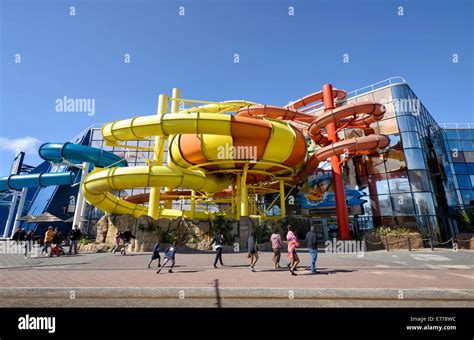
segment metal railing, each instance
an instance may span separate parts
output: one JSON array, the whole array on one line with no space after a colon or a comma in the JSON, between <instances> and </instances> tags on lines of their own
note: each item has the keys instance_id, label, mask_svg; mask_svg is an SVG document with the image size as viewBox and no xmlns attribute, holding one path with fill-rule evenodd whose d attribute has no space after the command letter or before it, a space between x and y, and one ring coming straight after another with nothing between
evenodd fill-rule
<instances>
[{"instance_id":1,"label":"metal railing","mask_svg":"<svg viewBox=\"0 0 474 340\"><path fill-rule=\"evenodd\" d=\"M441 128L446 129L474 129L474 123L440 123L438 124Z\"/></svg>"},{"instance_id":2,"label":"metal railing","mask_svg":"<svg viewBox=\"0 0 474 340\"><path fill-rule=\"evenodd\" d=\"M343 101L348 100L380 89L394 85L401 84L407 84L406 80L400 76L394 76L361 88L348 92L346 97ZM306 113L310 114L322 109L324 103L320 103L320 104L316 106L311 110L307 111Z\"/></svg>"}]
</instances>

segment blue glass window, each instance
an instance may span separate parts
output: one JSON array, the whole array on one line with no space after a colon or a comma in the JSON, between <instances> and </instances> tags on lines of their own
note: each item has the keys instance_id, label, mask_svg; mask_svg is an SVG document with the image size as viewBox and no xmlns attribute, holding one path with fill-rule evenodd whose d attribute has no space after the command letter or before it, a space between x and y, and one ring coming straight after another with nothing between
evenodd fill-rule
<instances>
[{"instance_id":1,"label":"blue glass window","mask_svg":"<svg viewBox=\"0 0 474 340\"><path fill-rule=\"evenodd\" d=\"M399 128L399 130L403 132L406 131L416 131L416 125L415 120L413 116L399 116L401 117L397 117Z\"/></svg>"},{"instance_id":2,"label":"blue glass window","mask_svg":"<svg viewBox=\"0 0 474 340\"><path fill-rule=\"evenodd\" d=\"M414 213L414 209L412 195L408 193L409 194L397 194L391 195L391 199L392 207L394 215L413 215Z\"/></svg>"},{"instance_id":3,"label":"blue glass window","mask_svg":"<svg viewBox=\"0 0 474 340\"><path fill-rule=\"evenodd\" d=\"M461 194L464 204L467 205L474 204L474 190L460 190Z\"/></svg>"},{"instance_id":4,"label":"blue glass window","mask_svg":"<svg viewBox=\"0 0 474 340\"><path fill-rule=\"evenodd\" d=\"M425 164L425 160L421 149L405 149L404 152L407 164L408 169L424 169L426 168Z\"/></svg>"},{"instance_id":5,"label":"blue glass window","mask_svg":"<svg viewBox=\"0 0 474 340\"><path fill-rule=\"evenodd\" d=\"M448 140L459 140L458 134L457 130L453 129L446 129L445 132L446 132L446 136Z\"/></svg>"},{"instance_id":6,"label":"blue glass window","mask_svg":"<svg viewBox=\"0 0 474 340\"><path fill-rule=\"evenodd\" d=\"M436 214L435 206L434 205L432 195L433 194L425 192L421 192L419 193L413 193L415 209L416 210L416 214L421 215L429 215Z\"/></svg>"},{"instance_id":7,"label":"blue glass window","mask_svg":"<svg viewBox=\"0 0 474 340\"><path fill-rule=\"evenodd\" d=\"M458 185L460 189L471 189L473 188L471 182L469 175L458 175L456 176L458 183Z\"/></svg>"},{"instance_id":8,"label":"blue glass window","mask_svg":"<svg viewBox=\"0 0 474 340\"><path fill-rule=\"evenodd\" d=\"M401 133L403 145L404 148L420 148L421 146L421 144L417 133L415 132L403 132L405 133Z\"/></svg>"},{"instance_id":9,"label":"blue glass window","mask_svg":"<svg viewBox=\"0 0 474 340\"><path fill-rule=\"evenodd\" d=\"M461 141L461 149L464 151L474 151L474 143L471 141L463 140L465 141Z\"/></svg>"},{"instance_id":10,"label":"blue glass window","mask_svg":"<svg viewBox=\"0 0 474 340\"><path fill-rule=\"evenodd\" d=\"M468 171L469 174L474 175L474 163L466 163L466 164Z\"/></svg>"},{"instance_id":11,"label":"blue glass window","mask_svg":"<svg viewBox=\"0 0 474 340\"><path fill-rule=\"evenodd\" d=\"M469 140L473 137L471 137L471 133L469 129L460 129L456 131L458 131L459 139L462 140Z\"/></svg>"},{"instance_id":12,"label":"blue glass window","mask_svg":"<svg viewBox=\"0 0 474 340\"><path fill-rule=\"evenodd\" d=\"M465 163L455 163L453 164L454 168L455 174L468 174L468 172L467 167Z\"/></svg>"},{"instance_id":13,"label":"blue glass window","mask_svg":"<svg viewBox=\"0 0 474 340\"><path fill-rule=\"evenodd\" d=\"M408 98L408 91L406 86L404 85L398 85L392 87L392 97L395 99L401 99Z\"/></svg>"}]
</instances>

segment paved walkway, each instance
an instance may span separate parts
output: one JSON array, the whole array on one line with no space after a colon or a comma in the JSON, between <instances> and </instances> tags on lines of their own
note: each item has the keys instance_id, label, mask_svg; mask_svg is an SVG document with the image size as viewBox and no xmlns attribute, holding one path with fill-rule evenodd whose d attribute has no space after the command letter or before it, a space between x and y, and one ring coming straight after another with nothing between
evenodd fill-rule
<instances>
[{"instance_id":1,"label":"paved walkway","mask_svg":"<svg viewBox=\"0 0 474 340\"><path fill-rule=\"evenodd\" d=\"M328 254L320 253L318 257L318 273L314 275L307 270L309 263L309 254L301 250L302 265L297 276L291 276L287 269L273 270L270 253L260 253L260 259L256 266L257 272L251 272L248 267L248 260L245 253L223 254L225 266L214 269L212 265L214 254L176 254L177 265L174 273L168 273L166 269L157 275L154 269L146 269L151 254L136 254L125 256L106 254L84 254L54 258L42 257L25 259L20 255L0 255L0 290L7 291L11 288L48 288L61 287L65 289L96 288L127 288L131 289L160 288L187 288L189 292L200 288L212 291L216 278L222 289L228 293L232 290L251 294L252 289L284 290L303 289L335 290L356 292L365 289L372 289L375 295L386 289L395 291L399 290L438 291L461 291L470 293L460 297L456 295L451 298L462 300L470 306L474 306L474 252L442 250L443 251L389 252L384 251L367 253L362 257L358 257L354 254ZM282 265L286 265L286 257L283 257Z\"/></svg>"}]
</instances>

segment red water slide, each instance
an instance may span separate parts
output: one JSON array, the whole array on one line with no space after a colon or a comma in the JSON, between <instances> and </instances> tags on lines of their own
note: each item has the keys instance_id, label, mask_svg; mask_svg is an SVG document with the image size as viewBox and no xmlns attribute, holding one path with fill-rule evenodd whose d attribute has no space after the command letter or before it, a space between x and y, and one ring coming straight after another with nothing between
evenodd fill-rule
<instances>
[{"instance_id":1,"label":"red water slide","mask_svg":"<svg viewBox=\"0 0 474 340\"><path fill-rule=\"evenodd\" d=\"M388 136L375 134L344 140L338 140L337 132L347 128L356 128L365 129L375 122L382 119L385 111L384 105L373 102L336 106L334 99L339 102L343 101L347 95L345 91L332 88L331 84L325 84L322 91L313 93L297 100L284 107L261 105L253 105L241 108L236 115L257 118L265 117L274 119L289 120L305 124L309 124L308 131L310 138L317 144L321 146L307 162L300 176L314 172L320 162L325 161L330 158L332 168L338 225L340 232L339 239L346 240L350 239L350 235L344 185L340 158L340 154L354 155L368 153L389 146L389 140ZM322 104L325 111L320 115L316 116L306 113Z\"/></svg>"}]
</instances>

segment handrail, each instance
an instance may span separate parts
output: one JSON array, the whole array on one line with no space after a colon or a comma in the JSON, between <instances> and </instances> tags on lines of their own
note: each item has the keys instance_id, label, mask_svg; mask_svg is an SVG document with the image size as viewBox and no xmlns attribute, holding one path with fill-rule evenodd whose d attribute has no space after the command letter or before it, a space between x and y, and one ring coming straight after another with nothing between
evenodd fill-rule
<instances>
[{"instance_id":1,"label":"handrail","mask_svg":"<svg viewBox=\"0 0 474 340\"><path fill-rule=\"evenodd\" d=\"M438 125L444 129L474 129L474 123L438 123Z\"/></svg>"},{"instance_id":2,"label":"handrail","mask_svg":"<svg viewBox=\"0 0 474 340\"><path fill-rule=\"evenodd\" d=\"M406 80L400 76L394 76L378 82L363 87L352 91L348 92L345 100L349 100L361 95L386 87L398 84L407 84ZM315 108L311 110L306 112L306 113L310 114L315 112L319 110L323 107L323 103L319 104Z\"/></svg>"}]
</instances>

